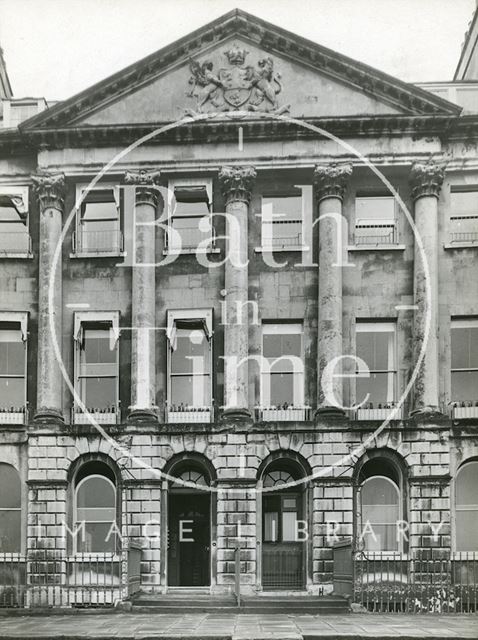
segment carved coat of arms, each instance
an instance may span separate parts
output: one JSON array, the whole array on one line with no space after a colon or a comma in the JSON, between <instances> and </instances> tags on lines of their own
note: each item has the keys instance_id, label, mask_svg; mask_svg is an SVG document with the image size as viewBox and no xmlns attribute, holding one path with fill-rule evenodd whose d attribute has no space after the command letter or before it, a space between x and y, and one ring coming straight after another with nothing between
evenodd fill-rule
<instances>
[{"instance_id":1,"label":"carved coat of arms","mask_svg":"<svg viewBox=\"0 0 478 640\"><path fill-rule=\"evenodd\" d=\"M267 57L258 61L257 67L250 65L245 66L245 59L248 54L247 50L234 46L224 53L231 67L221 68L217 74L213 71L213 63L207 59L201 64L194 60L190 61L190 68L192 75L189 81L192 87L187 96L196 98L197 102L196 111L201 112L214 110L221 111L246 110L282 113L288 110L288 106L279 106L277 95L282 91L279 73L275 72L272 58Z\"/></svg>"}]
</instances>

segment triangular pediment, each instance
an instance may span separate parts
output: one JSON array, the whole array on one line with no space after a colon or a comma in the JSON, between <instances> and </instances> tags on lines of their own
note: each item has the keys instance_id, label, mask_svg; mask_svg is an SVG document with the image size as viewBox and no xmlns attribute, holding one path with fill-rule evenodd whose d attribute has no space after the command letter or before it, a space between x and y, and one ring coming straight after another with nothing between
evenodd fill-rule
<instances>
[{"instance_id":1,"label":"triangular pediment","mask_svg":"<svg viewBox=\"0 0 478 640\"><path fill-rule=\"evenodd\" d=\"M189 113L213 112L220 115L237 109L250 112L288 113L295 118L343 118L361 116L383 116L456 115L460 108L417 87L400 81L381 72L277 27L239 10L235 10L68 100L27 121L20 127L25 130L73 127L110 127L175 121Z\"/></svg>"}]
</instances>

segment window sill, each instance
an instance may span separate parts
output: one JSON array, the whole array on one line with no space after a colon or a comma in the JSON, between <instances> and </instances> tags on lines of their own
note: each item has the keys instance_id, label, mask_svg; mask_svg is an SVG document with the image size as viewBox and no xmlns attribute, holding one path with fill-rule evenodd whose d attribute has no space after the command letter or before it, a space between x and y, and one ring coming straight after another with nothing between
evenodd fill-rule
<instances>
[{"instance_id":1,"label":"window sill","mask_svg":"<svg viewBox=\"0 0 478 640\"><path fill-rule=\"evenodd\" d=\"M70 259L79 259L102 258L121 258L127 256L127 252L123 252L115 251L110 252L104 251L106 252L80 252L70 253Z\"/></svg>"},{"instance_id":2,"label":"window sill","mask_svg":"<svg viewBox=\"0 0 478 640\"><path fill-rule=\"evenodd\" d=\"M469 243L463 242L465 243L447 243L443 245L444 250L448 250L473 249L478 249L478 242L467 242Z\"/></svg>"},{"instance_id":3,"label":"window sill","mask_svg":"<svg viewBox=\"0 0 478 640\"><path fill-rule=\"evenodd\" d=\"M218 248L212 248L208 249L200 248L193 248L189 249L163 249L163 255L180 255L213 254L220 254L221 250Z\"/></svg>"},{"instance_id":4,"label":"window sill","mask_svg":"<svg viewBox=\"0 0 478 640\"><path fill-rule=\"evenodd\" d=\"M0 259L33 259L34 255L30 252L0 252Z\"/></svg>"},{"instance_id":5,"label":"window sill","mask_svg":"<svg viewBox=\"0 0 478 640\"><path fill-rule=\"evenodd\" d=\"M284 247L273 247L269 248L263 247L257 247L253 250L257 253L265 253L288 252L297 252L309 251L310 247L303 245L304 246Z\"/></svg>"},{"instance_id":6,"label":"window sill","mask_svg":"<svg viewBox=\"0 0 478 640\"><path fill-rule=\"evenodd\" d=\"M374 251L404 251L406 247L404 244L398 244L390 245L386 244L382 245L367 245L349 245L347 248L348 251L354 252L367 251L365 252Z\"/></svg>"}]
</instances>

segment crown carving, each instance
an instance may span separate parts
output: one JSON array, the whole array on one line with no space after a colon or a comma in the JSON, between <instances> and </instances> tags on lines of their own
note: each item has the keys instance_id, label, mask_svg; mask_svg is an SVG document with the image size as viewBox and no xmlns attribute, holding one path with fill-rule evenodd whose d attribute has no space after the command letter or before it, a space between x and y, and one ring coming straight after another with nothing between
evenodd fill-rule
<instances>
[{"instance_id":1,"label":"crown carving","mask_svg":"<svg viewBox=\"0 0 478 640\"><path fill-rule=\"evenodd\" d=\"M244 65L245 59L249 52L243 48L236 46L238 45L233 45L233 47L225 52L225 55L231 65L239 66Z\"/></svg>"}]
</instances>

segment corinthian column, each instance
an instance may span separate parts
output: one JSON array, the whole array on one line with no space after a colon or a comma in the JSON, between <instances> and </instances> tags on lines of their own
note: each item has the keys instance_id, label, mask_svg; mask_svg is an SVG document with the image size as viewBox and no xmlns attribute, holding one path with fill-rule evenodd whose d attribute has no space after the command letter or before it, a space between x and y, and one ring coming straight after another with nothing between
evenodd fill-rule
<instances>
[{"instance_id":1,"label":"corinthian column","mask_svg":"<svg viewBox=\"0 0 478 640\"><path fill-rule=\"evenodd\" d=\"M427 163L417 163L412 166L410 178L414 203L415 236L414 257L414 301L415 307L413 345L415 363L426 343L424 356L416 377L414 387L414 414L426 414L438 412L438 278L438 199L444 176L445 166L431 161ZM426 284L428 279L431 301L427 300ZM422 242L423 252L419 247Z\"/></svg>"},{"instance_id":2,"label":"corinthian column","mask_svg":"<svg viewBox=\"0 0 478 640\"><path fill-rule=\"evenodd\" d=\"M220 185L226 201L227 253L225 264L225 285L226 321L224 341L224 416L233 419L250 418L248 395L248 320L247 316L248 286L248 208L256 175L255 169L251 167L226 167L221 168L219 175Z\"/></svg>"},{"instance_id":3,"label":"corinthian column","mask_svg":"<svg viewBox=\"0 0 478 640\"><path fill-rule=\"evenodd\" d=\"M342 356L342 252L343 245L342 202L346 186L352 172L352 166L348 164L334 164L320 165L315 168L315 185L319 219L318 298L318 360L317 364L318 384L317 401L318 405L317 414L343 415L342 398L341 360L333 360Z\"/></svg>"},{"instance_id":4,"label":"corinthian column","mask_svg":"<svg viewBox=\"0 0 478 640\"><path fill-rule=\"evenodd\" d=\"M45 174L32 176L34 191L39 203L40 215L39 289L38 328L38 357L37 402L35 420L48 422L53 421L63 421L62 402L62 376L54 350L51 329L52 324L56 335L56 341L61 351L62 339L62 253L61 248L62 216L64 204L64 174ZM52 280L54 254L59 246L53 282ZM50 288L52 294L50 307Z\"/></svg>"},{"instance_id":5,"label":"corinthian column","mask_svg":"<svg viewBox=\"0 0 478 640\"><path fill-rule=\"evenodd\" d=\"M156 326L155 317L156 296L155 285L155 223L159 192L155 185L159 183L160 171L150 172L142 171L136 172L125 172L124 184L135 187L135 258L133 262L132 285L132 318L131 391L130 419L149 420L156 415L155 398L155 358L156 354L155 343Z\"/></svg>"}]
</instances>

